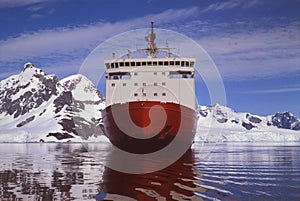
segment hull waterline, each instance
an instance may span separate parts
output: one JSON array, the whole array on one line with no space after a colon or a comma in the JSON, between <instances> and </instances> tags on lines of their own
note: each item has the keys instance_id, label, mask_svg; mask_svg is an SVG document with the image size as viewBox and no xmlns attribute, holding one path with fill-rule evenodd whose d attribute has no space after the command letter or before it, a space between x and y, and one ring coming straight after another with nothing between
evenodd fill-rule
<instances>
[{"instance_id":1,"label":"hull waterline","mask_svg":"<svg viewBox=\"0 0 300 201\"><path fill-rule=\"evenodd\" d=\"M196 112L190 108L174 103L164 103L156 101L137 101L121 104L116 104L109 106L102 111L102 115L104 126L104 132L113 145L125 151L133 153L151 153L162 149L172 142L176 138L177 142L191 145L195 135L196 129Z\"/></svg>"}]
</instances>

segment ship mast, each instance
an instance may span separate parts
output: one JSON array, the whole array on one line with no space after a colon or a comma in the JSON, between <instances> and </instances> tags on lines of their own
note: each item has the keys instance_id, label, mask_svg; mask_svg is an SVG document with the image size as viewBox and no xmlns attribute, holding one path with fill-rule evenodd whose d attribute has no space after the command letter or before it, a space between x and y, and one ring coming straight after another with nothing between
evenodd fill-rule
<instances>
[{"instance_id":1,"label":"ship mast","mask_svg":"<svg viewBox=\"0 0 300 201\"><path fill-rule=\"evenodd\" d=\"M154 21L152 21L151 24L151 34L149 34L149 35L145 37L145 39L148 43L147 49L146 49L148 53L148 57L155 58L156 56L157 50L156 43L154 41L156 37L156 34L154 32Z\"/></svg>"},{"instance_id":2,"label":"ship mast","mask_svg":"<svg viewBox=\"0 0 300 201\"><path fill-rule=\"evenodd\" d=\"M176 48L171 48L167 46L163 48L159 48L157 47L155 42L154 41L156 38L156 34L154 32L154 21L152 21L151 24L151 33L149 35L145 36L145 41L149 43L148 44L147 48L141 49L139 50L146 50L146 51L148 58L156 58L157 56L157 51L160 50L167 50L167 57L170 58L172 56L171 49L175 49Z\"/></svg>"}]
</instances>

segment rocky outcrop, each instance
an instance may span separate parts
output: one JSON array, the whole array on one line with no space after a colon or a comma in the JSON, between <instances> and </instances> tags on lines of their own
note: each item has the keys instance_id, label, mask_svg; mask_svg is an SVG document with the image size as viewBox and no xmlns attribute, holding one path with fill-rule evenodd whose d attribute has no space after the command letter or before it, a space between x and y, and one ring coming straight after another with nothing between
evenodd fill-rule
<instances>
[{"instance_id":1,"label":"rocky outcrop","mask_svg":"<svg viewBox=\"0 0 300 201\"><path fill-rule=\"evenodd\" d=\"M253 124L249 123L242 122L242 126L248 130L250 130L255 127Z\"/></svg>"},{"instance_id":2,"label":"rocky outcrop","mask_svg":"<svg viewBox=\"0 0 300 201\"><path fill-rule=\"evenodd\" d=\"M14 75L0 82L0 129L5 130L10 129L13 134L22 131L26 131L28 137L25 138L31 141L39 141L43 142L50 141L63 141L76 139L87 140L91 137L97 137L102 135L101 123L102 123L100 110L104 105L104 100L101 93L87 78L82 75L74 75L59 81L55 75L47 75L40 69L30 63L26 63L23 70L19 75Z\"/></svg>"},{"instance_id":3,"label":"rocky outcrop","mask_svg":"<svg viewBox=\"0 0 300 201\"><path fill-rule=\"evenodd\" d=\"M18 75L12 76L5 80L1 81L0 86L0 98L1 102L0 107L0 114L8 115L12 115L17 118L25 114L38 107L43 103L49 100L53 96L57 95L57 90L56 86L58 82L57 76L53 75L45 75L44 72L34 66L33 64L28 63L24 65L24 70Z\"/></svg>"},{"instance_id":4,"label":"rocky outcrop","mask_svg":"<svg viewBox=\"0 0 300 201\"><path fill-rule=\"evenodd\" d=\"M282 113L276 113L273 117L272 115L271 121L268 122L269 125L271 125L275 126L279 128L282 128L296 130L300 130L300 123L299 119L297 119L294 115L289 112L286 112Z\"/></svg>"},{"instance_id":5,"label":"rocky outcrop","mask_svg":"<svg viewBox=\"0 0 300 201\"><path fill-rule=\"evenodd\" d=\"M238 113L227 107L216 104L211 106L199 106L198 111L199 120L205 122L205 120L209 119L211 120L206 122L216 122L216 123L228 128L242 129L249 130L263 130L268 127L275 127L285 129L300 130L300 121L294 115L289 112L279 113L274 114L276 115L263 117L264 116L253 115L249 113Z\"/></svg>"}]
</instances>

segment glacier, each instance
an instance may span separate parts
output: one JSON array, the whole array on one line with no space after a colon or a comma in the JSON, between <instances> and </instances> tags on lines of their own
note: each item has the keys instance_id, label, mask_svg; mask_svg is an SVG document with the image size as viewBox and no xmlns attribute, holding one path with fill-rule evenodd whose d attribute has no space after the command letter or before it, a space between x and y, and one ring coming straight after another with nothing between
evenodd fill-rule
<instances>
[{"instance_id":1,"label":"glacier","mask_svg":"<svg viewBox=\"0 0 300 201\"><path fill-rule=\"evenodd\" d=\"M210 106L198 106L198 126L195 141L212 142L285 142L300 141L300 131L298 127L300 122L294 115L288 112L280 113L263 117L263 116L254 115L249 113L245 113L236 112L230 108L217 104ZM291 119L295 120L290 122L288 128L282 128L275 122L289 120ZM279 114L284 114L285 118L275 118L279 116Z\"/></svg>"}]
</instances>

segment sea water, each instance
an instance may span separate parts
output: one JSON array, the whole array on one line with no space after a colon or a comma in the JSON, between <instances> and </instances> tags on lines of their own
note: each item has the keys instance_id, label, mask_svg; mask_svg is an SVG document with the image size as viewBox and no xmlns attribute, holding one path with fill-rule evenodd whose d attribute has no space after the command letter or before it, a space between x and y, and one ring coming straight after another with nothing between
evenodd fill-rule
<instances>
[{"instance_id":1,"label":"sea water","mask_svg":"<svg viewBox=\"0 0 300 201\"><path fill-rule=\"evenodd\" d=\"M105 165L110 161L111 145L107 143L99 143L91 144L93 149L86 150L86 144L39 143L17 143L13 144L9 143L0 144L0 200L300 200L300 143L216 143L212 144L197 142L181 158L168 167L151 173L141 174L128 174L113 170Z\"/></svg>"}]
</instances>

